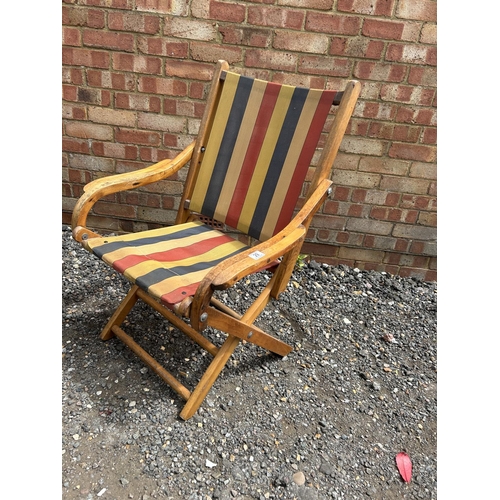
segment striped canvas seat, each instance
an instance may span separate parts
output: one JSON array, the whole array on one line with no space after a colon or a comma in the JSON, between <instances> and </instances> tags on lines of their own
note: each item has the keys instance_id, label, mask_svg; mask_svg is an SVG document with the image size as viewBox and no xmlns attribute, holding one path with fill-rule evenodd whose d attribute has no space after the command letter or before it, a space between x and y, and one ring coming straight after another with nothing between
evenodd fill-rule
<instances>
[{"instance_id":1,"label":"striped canvas seat","mask_svg":"<svg viewBox=\"0 0 500 500\"><path fill-rule=\"evenodd\" d=\"M131 283L135 284L169 307L194 294L198 285L211 268L223 260L249 247L227 235L200 222L192 222L170 227L119 236L89 239L85 244L86 248L126 277Z\"/></svg>"}]
</instances>

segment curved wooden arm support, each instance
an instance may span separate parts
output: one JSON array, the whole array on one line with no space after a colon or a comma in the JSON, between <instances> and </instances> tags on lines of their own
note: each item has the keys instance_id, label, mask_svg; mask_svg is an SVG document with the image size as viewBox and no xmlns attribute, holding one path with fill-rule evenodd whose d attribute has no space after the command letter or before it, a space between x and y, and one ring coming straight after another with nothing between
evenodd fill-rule
<instances>
[{"instance_id":1,"label":"curved wooden arm support","mask_svg":"<svg viewBox=\"0 0 500 500\"><path fill-rule=\"evenodd\" d=\"M107 195L140 187L165 179L172 175L185 165L191 158L195 144L194 141L173 159L164 160L145 168L132 172L114 175L94 180L85 186L84 193L77 202L73 211L72 220L73 236L77 241L81 241L83 236L91 237L100 236L85 228L86 221L88 214L93 206L98 200Z\"/></svg>"},{"instance_id":2,"label":"curved wooden arm support","mask_svg":"<svg viewBox=\"0 0 500 500\"><path fill-rule=\"evenodd\" d=\"M222 262L213 268L199 285L191 305L190 314L191 324L196 328L203 328L202 314L206 311L214 291L229 288L246 276L260 270L277 259L289 253L294 264L306 235L308 227L314 214L325 200L331 185L332 181L326 179L321 182L312 195L297 214L287 226L271 238ZM288 263L284 264L286 268L282 276L289 274L293 268ZM276 272L279 274L283 261Z\"/></svg>"}]
</instances>

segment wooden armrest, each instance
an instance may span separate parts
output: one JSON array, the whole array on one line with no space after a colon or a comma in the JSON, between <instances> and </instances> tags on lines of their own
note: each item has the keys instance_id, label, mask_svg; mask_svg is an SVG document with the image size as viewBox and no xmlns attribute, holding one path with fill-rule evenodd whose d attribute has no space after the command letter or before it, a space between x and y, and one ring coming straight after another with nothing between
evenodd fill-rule
<instances>
[{"instance_id":1,"label":"wooden armrest","mask_svg":"<svg viewBox=\"0 0 500 500\"><path fill-rule=\"evenodd\" d=\"M74 233L76 228L85 226L87 216L92 207L98 200L107 195L136 188L156 182L167 178L176 172L186 164L191 158L195 144L194 141L173 159L163 160L151 166L132 172L108 176L103 178L97 179L87 184L84 188L84 192L77 202L73 211L72 220L72 226Z\"/></svg>"},{"instance_id":2,"label":"wooden armrest","mask_svg":"<svg viewBox=\"0 0 500 500\"><path fill-rule=\"evenodd\" d=\"M271 238L254 246L247 251L239 253L233 257L222 262L213 268L203 280L211 285L211 289L224 289L231 286L244 277L263 268L267 265L283 255L296 245L301 244L305 237L310 220L325 198L333 181L325 179L319 185L302 208L287 226ZM199 287L202 288L202 282Z\"/></svg>"},{"instance_id":3,"label":"wooden armrest","mask_svg":"<svg viewBox=\"0 0 500 500\"><path fill-rule=\"evenodd\" d=\"M198 327L202 321L201 314L208 305L215 290L229 288L244 277L263 268L270 263L288 253L294 249L299 250L304 239L311 219L328 194L332 181L324 179L317 187L302 208L287 226L267 241L260 243L249 249L221 262L208 273L199 285L192 301L189 305L191 322ZM287 268L292 264L287 263Z\"/></svg>"}]
</instances>

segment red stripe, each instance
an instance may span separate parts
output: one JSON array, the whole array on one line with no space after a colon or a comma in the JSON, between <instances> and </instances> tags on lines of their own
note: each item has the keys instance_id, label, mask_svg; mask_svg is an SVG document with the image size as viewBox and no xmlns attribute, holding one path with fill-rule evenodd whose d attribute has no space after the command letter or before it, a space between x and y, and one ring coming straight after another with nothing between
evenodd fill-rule
<instances>
[{"instance_id":1,"label":"red stripe","mask_svg":"<svg viewBox=\"0 0 500 500\"><path fill-rule=\"evenodd\" d=\"M228 211L225 223L233 227L237 227L238 223L255 167L274 109L281 87L282 86L268 81L255 123L240 173Z\"/></svg>"},{"instance_id":2,"label":"red stripe","mask_svg":"<svg viewBox=\"0 0 500 500\"><path fill-rule=\"evenodd\" d=\"M196 282L186 286L182 286L165 294L160 297L161 301L168 305L172 305L176 304L180 302L187 297L192 296L195 294L200 282Z\"/></svg>"},{"instance_id":3,"label":"red stripe","mask_svg":"<svg viewBox=\"0 0 500 500\"><path fill-rule=\"evenodd\" d=\"M309 167L325 122L332 105L333 99L335 95L336 91L323 91L322 95L320 99L313 119L307 132L307 136L300 154L297 163L292 179L273 233L275 234L285 227L290 221L304 182Z\"/></svg>"},{"instance_id":4,"label":"red stripe","mask_svg":"<svg viewBox=\"0 0 500 500\"><path fill-rule=\"evenodd\" d=\"M227 235L222 235L216 237L200 241L187 246L173 248L162 252L158 252L145 255L130 255L113 262L113 268L123 274L128 268L143 262L154 260L160 262L172 262L199 255L209 251L216 247L225 243L235 241ZM179 245L179 240L176 240L175 244Z\"/></svg>"}]
</instances>

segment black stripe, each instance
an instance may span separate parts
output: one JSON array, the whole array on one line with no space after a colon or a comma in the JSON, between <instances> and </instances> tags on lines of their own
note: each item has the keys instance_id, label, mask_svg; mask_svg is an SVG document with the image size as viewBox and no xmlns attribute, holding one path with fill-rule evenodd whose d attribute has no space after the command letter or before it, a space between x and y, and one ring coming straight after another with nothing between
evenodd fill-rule
<instances>
[{"instance_id":1,"label":"black stripe","mask_svg":"<svg viewBox=\"0 0 500 500\"><path fill-rule=\"evenodd\" d=\"M231 158L238 135L254 79L248 77L240 76L234 98L224 132L222 140L213 171L201 211L202 214L210 217L214 216L215 211ZM224 99L224 94L220 97Z\"/></svg>"},{"instance_id":2,"label":"black stripe","mask_svg":"<svg viewBox=\"0 0 500 500\"><path fill-rule=\"evenodd\" d=\"M149 287L166 279L177 276L181 276L198 271L210 269L222 261L249 248L247 247L243 247L217 259L209 261L201 261L189 266L180 266L169 268L170 269L160 268L156 269L136 279L135 285L136 284L146 291L147 291Z\"/></svg>"},{"instance_id":3,"label":"black stripe","mask_svg":"<svg viewBox=\"0 0 500 500\"><path fill-rule=\"evenodd\" d=\"M173 241L214 230L206 225L197 225L171 234L166 234L140 238L130 241L126 241L122 240L109 243L105 243L92 249L93 253L102 259L104 255L119 249L129 247L131 248L168 241Z\"/></svg>"},{"instance_id":4,"label":"black stripe","mask_svg":"<svg viewBox=\"0 0 500 500\"><path fill-rule=\"evenodd\" d=\"M280 175L294 134L308 94L308 89L297 87L294 91L288 108L281 132L280 133L270 163L250 226L248 234L255 238L260 239L260 234L271 204Z\"/></svg>"}]
</instances>

